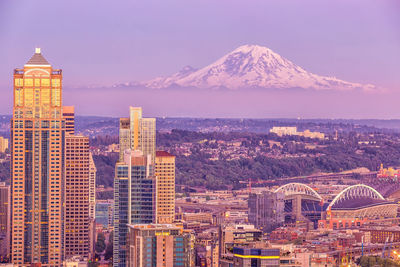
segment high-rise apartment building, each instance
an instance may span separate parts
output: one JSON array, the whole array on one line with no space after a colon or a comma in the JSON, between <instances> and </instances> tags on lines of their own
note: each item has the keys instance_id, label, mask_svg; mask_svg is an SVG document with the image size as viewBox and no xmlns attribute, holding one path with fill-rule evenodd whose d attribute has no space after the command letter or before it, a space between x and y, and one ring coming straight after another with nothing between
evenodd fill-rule
<instances>
[{"instance_id":1,"label":"high-rise apartment building","mask_svg":"<svg viewBox=\"0 0 400 267\"><path fill-rule=\"evenodd\" d=\"M157 205L157 216L156 214L157 223L165 223L169 224L174 222L175 216L175 156L167 152L163 151L157 151L155 161L155 172L157 184L157 195L156 199Z\"/></svg>"},{"instance_id":2,"label":"high-rise apartment building","mask_svg":"<svg viewBox=\"0 0 400 267\"><path fill-rule=\"evenodd\" d=\"M9 142L8 142L9 140L8 139L1 136L0 137L0 151L1 153L5 153L6 151L9 147Z\"/></svg>"},{"instance_id":3,"label":"high-rise apartment building","mask_svg":"<svg viewBox=\"0 0 400 267\"><path fill-rule=\"evenodd\" d=\"M281 192L275 192L266 191L259 193L253 193L249 195L248 206L249 210L248 214L248 218L249 222L255 225L259 229L261 229L265 232L269 232L280 226L284 223L284 194Z\"/></svg>"},{"instance_id":4,"label":"high-rise apartment building","mask_svg":"<svg viewBox=\"0 0 400 267\"><path fill-rule=\"evenodd\" d=\"M145 156L149 155L151 156L151 160L154 164L155 157L156 129L156 118L142 118L142 107L130 107L130 118L121 118L120 120L119 143L120 141L120 161L123 161L123 157L125 149L137 150L142 151Z\"/></svg>"},{"instance_id":5,"label":"high-rise apartment building","mask_svg":"<svg viewBox=\"0 0 400 267\"><path fill-rule=\"evenodd\" d=\"M90 151L89 158L89 214L90 218L95 219L96 215L96 174L97 170L94 162L92 153Z\"/></svg>"},{"instance_id":6,"label":"high-rise apartment building","mask_svg":"<svg viewBox=\"0 0 400 267\"><path fill-rule=\"evenodd\" d=\"M10 240L11 218L11 196L10 187L3 182L1 182L0 185L0 259L2 260L10 258Z\"/></svg>"},{"instance_id":7,"label":"high-rise apartment building","mask_svg":"<svg viewBox=\"0 0 400 267\"><path fill-rule=\"evenodd\" d=\"M193 255L193 243L192 233L188 232L177 226L169 224L148 224L142 225L129 225L128 227L129 231L127 244L128 250L126 267L137 267L152 266L163 267L186 266L194 266Z\"/></svg>"},{"instance_id":8,"label":"high-rise apartment building","mask_svg":"<svg viewBox=\"0 0 400 267\"><path fill-rule=\"evenodd\" d=\"M124 154L124 161L116 163L114 186L114 220L113 265L116 267L122 267L126 266L126 252L127 250L126 241L128 230L128 224L149 224L155 222L155 213L156 207L155 202L156 184L154 174L154 166L152 162L150 154L144 155L140 150L132 151L128 149Z\"/></svg>"},{"instance_id":9,"label":"high-rise apartment building","mask_svg":"<svg viewBox=\"0 0 400 267\"><path fill-rule=\"evenodd\" d=\"M90 164L89 149L89 138L81 136L67 135L65 139L66 146L65 147L65 202L64 223L65 227L64 236L64 257L67 259L76 256L83 258L89 258L90 239L89 226L90 222L89 207L89 168Z\"/></svg>"},{"instance_id":10,"label":"high-rise apartment building","mask_svg":"<svg viewBox=\"0 0 400 267\"><path fill-rule=\"evenodd\" d=\"M36 49L35 53L22 69L14 69L14 79L13 116L11 122L11 144L12 162L11 167L12 189L12 239L11 243L12 263L17 266L27 265L33 263L39 263L43 266L61 266L63 254L63 206L64 146L65 126L65 121L62 116L62 71L58 69L53 69L41 53L40 49Z\"/></svg>"}]
</instances>

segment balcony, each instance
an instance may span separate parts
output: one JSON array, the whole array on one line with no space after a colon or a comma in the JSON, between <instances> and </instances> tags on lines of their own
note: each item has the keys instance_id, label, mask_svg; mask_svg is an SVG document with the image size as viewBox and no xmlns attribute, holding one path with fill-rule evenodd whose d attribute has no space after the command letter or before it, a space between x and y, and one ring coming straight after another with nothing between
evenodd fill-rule
<instances>
[{"instance_id":1,"label":"balcony","mask_svg":"<svg viewBox=\"0 0 400 267\"><path fill-rule=\"evenodd\" d=\"M24 70L22 69L14 69L14 74L18 74L23 75L24 74Z\"/></svg>"}]
</instances>

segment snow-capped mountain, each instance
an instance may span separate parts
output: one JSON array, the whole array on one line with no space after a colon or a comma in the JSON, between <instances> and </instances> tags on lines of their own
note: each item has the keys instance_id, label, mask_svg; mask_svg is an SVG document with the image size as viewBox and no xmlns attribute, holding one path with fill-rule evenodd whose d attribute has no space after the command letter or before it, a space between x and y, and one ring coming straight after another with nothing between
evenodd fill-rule
<instances>
[{"instance_id":1,"label":"snow-capped mountain","mask_svg":"<svg viewBox=\"0 0 400 267\"><path fill-rule=\"evenodd\" d=\"M309 72L285 58L274 52L269 48L256 45L243 45L209 65L203 68L197 70L188 66L182 70L168 77L161 77L148 81L139 84L149 88L165 88L177 85L181 87L212 88L218 88L222 87L231 89L250 88L298 88L322 90L333 89L338 90L361 89L370 90L376 87L373 85L347 82L333 77L320 76Z\"/></svg>"},{"instance_id":2,"label":"snow-capped mountain","mask_svg":"<svg viewBox=\"0 0 400 267\"><path fill-rule=\"evenodd\" d=\"M169 87L177 83L175 82L178 81L184 78L197 71L198 70L190 66L185 66L183 69L176 73L170 76L166 77L159 77L144 83L146 87L153 88L160 88Z\"/></svg>"}]
</instances>

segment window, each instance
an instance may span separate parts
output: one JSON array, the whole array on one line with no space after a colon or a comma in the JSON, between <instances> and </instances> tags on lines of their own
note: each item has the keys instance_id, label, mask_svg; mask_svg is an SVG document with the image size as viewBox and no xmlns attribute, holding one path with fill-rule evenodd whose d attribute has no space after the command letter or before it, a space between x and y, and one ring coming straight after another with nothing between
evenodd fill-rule
<instances>
[{"instance_id":1,"label":"window","mask_svg":"<svg viewBox=\"0 0 400 267\"><path fill-rule=\"evenodd\" d=\"M33 86L33 79L25 79L25 86L31 86L29 87Z\"/></svg>"}]
</instances>

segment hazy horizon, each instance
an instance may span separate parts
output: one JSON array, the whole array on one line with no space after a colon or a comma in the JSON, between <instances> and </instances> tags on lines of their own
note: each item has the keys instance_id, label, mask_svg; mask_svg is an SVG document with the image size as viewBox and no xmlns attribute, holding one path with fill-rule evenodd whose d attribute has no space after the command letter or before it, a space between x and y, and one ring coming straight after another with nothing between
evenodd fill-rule
<instances>
[{"instance_id":1,"label":"hazy horizon","mask_svg":"<svg viewBox=\"0 0 400 267\"><path fill-rule=\"evenodd\" d=\"M142 106L146 116L190 117L289 118L399 119L400 115L397 100L400 96L400 33L397 28L400 23L400 2L393 0L376 1L370 0L340 0L324 4L317 0L288 3L280 1L212 1L192 2L173 0L168 3L153 0L145 3L136 3L126 0L121 0L117 6L114 2L89 0L83 2L74 0L68 2L41 0L21 4L7 0L0 2L0 57L3 61L0 65L0 113L10 114L12 107L12 70L23 66L32 55L35 47L41 47L43 54L54 67L63 69L64 105L75 105L77 115L126 116L129 106ZM199 68L206 66L243 44L253 44L265 46L313 73L326 76L334 76L345 81L376 85L382 90L375 92L352 91L272 90L195 90L171 89L149 90L133 88L115 88L110 85L128 82L148 80L160 76L167 76L178 71L187 65Z\"/></svg>"}]
</instances>

